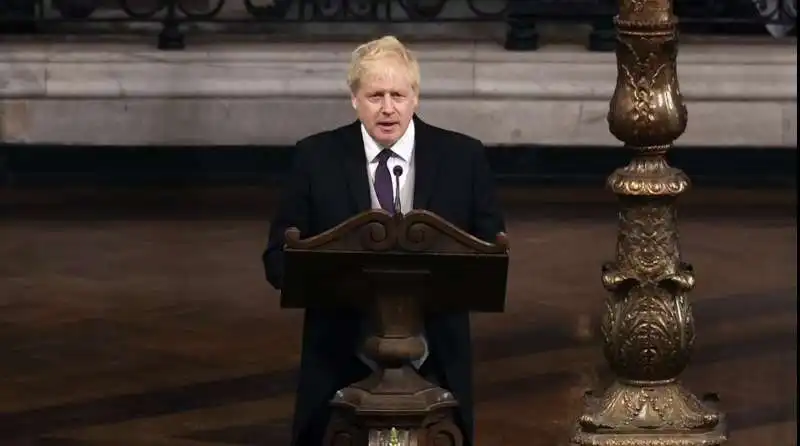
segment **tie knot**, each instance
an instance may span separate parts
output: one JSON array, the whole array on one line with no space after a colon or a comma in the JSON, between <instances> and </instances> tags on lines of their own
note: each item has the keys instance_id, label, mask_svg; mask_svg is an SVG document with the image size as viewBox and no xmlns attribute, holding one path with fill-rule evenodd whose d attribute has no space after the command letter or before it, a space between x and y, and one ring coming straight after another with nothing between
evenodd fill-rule
<instances>
[{"instance_id":1,"label":"tie knot","mask_svg":"<svg viewBox=\"0 0 800 446\"><path fill-rule=\"evenodd\" d=\"M392 157L393 153L390 149L384 149L376 156L376 160L377 158L379 164L386 164L388 160L388 159Z\"/></svg>"}]
</instances>

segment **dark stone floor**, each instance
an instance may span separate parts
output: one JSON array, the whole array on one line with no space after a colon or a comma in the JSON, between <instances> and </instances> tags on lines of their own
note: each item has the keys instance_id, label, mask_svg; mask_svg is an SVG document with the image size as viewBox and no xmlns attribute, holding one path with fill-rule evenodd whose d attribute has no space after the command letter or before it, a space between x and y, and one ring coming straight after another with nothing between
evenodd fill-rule
<instances>
[{"instance_id":1,"label":"dark stone floor","mask_svg":"<svg viewBox=\"0 0 800 446\"><path fill-rule=\"evenodd\" d=\"M2 446L64 445L159 446L285 445L299 351L300 312L279 310L277 295L265 284L259 258L266 234L268 205L252 200L235 208L183 199L184 206L144 206L141 201L74 202L57 206L56 191L38 191L41 205L23 205L25 200L4 198L0 222L0 440ZM606 370L590 325L606 295L599 282L599 265L613 254L615 233L614 204L559 204L556 197L544 206L509 207L508 217L513 246L507 313L474 316L479 446L564 445L570 423L578 416L582 391L602 380ZM730 446L788 446L796 444L797 298L796 204L738 204L733 191L722 208L689 207L682 212L683 253L698 271L698 287L693 293L698 339L693 362L683 379L697 393L718 392L732 428Z\"/></svg>"}]
</instances>

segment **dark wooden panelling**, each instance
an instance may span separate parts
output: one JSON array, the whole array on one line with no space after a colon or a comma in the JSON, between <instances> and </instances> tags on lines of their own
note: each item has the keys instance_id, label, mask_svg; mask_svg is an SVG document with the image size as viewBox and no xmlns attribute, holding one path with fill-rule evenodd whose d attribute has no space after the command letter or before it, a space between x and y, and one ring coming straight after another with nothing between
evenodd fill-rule
<instances>
[{"instance_id":1,"label":"dark wooden panelling","mask_svg":"<svg viewBox=\"0 0 800 446\"><path fill-rule=\"evenodd\" d=\"M177 186L224 185L245 186L271 184L280 180L290 164L292 147L134 147L0 145L0 175L8 186L70 186L89 185L122 186L169 185ZM487 152L490 164L502 184L524 186L601 186L611 171L627 163L631 152L617 147L521 146L489 147ZM699 187L772 187L795 188L797 172L797 148L734 147L681 147L670 151L670 161L687 172Z\"/></svg>"}]
</instances>

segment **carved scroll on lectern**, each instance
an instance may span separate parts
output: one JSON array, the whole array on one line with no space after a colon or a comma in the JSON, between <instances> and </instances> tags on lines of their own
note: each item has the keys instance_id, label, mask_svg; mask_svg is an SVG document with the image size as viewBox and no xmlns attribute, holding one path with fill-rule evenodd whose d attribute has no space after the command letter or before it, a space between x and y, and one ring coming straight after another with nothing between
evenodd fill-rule
<instances>
[{"instance_id":1,"label":"carved scroll on lectern","mask_svg":"<svg viewBox=\"0 0 800 446\"><path fill-rule=\"evenodd\" d=\"M343 250L384 252L388 251L405 252L462 253L505 254L508 250L508 240L506 234L498 233L495 243L486 242L467 233L433 213L425 210L414 210L408 213L393 216L382 210L373 210L362 213L319 235L302 240L300 232L297 228L289 228L286 232L286 247L290 249L319 249L328 251Z\"/></svg>"},{"instance_id":2,"label":"carved scroll on lectern","mask_svg":"<svg viewBox=\"0 0 800 446\"><path fill-rule=\"evenodd\" d=\"M587 395L585 411L578 421L572 443L590 446L706 446L722 444L727 440L724 418L711 401L698 398L678 383L679 374L688 366L695 333L689 295L695 284L693 268L681 258L675 203L677 197L689 188L689 179L683 172L668 165L664 155L686 128L687 114L679 88L676 67L677 43L677 21L672 12L672 0L621 0L616 18L618 77L608 116L610 132L635 152L632 161L612 174L607 183L620 201L616 259L603 267L602 283L610 293L602 323L605 356L617 380L601 395Z\"/></svg>"},{"instance_id":3,"label":"carved scroll on lectern","mask_svg":"<svg viewBox=\"0 0 800 446\"><path fill-rule=\"evenodd\" d=\"M284 307L302 307L307 304L308 296L324 292L319 282L328 282L328 305L357 307L367 314L372 333L364 342L363 354L378 366L369 377L338 391L330 402L333 411L324 446L462 446L464 436L454 421L454 411L458 410L458 402L453 393L426 380L411 365L425 354L422 338L423 314L433 311L475 311L494 312L503 310L508 260L508 241L504 233L498 234L494 244L479 240L432 213L421 209L393 216L381 210L372 210L359 215L324 233L306 239L294 228L287 230L285 252L287 281L293 285L284 288L282 303ZM301 281L298 274L304 274L315 279Z\"/></svg>"}]
</instances>

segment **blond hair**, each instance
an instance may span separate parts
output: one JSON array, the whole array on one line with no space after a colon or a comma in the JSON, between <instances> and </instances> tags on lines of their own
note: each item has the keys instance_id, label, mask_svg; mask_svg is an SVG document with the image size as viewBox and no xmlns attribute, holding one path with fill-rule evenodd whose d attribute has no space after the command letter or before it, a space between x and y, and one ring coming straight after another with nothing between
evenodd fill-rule
<instances>
[{"instance_id":1,"label":"blond hair","mask_svg":"<svg viewBox=\"0 0 800 446\"><path fill-rule=\"evenodd\" d=\"M359 46L353 51L347 77L347 82L351 92L356 93L364 77L375 70L375 66L386 60L398 61L401 66L407 70L408 77L414 91L419 93L420 75L419 63L413 53L394 36L386 36L370 41Z\"/></svg>"}]
</instances>

